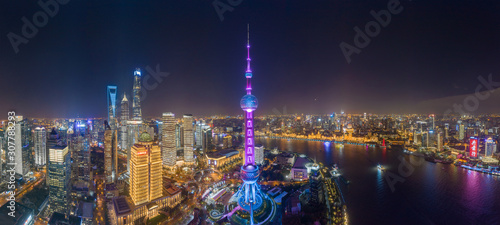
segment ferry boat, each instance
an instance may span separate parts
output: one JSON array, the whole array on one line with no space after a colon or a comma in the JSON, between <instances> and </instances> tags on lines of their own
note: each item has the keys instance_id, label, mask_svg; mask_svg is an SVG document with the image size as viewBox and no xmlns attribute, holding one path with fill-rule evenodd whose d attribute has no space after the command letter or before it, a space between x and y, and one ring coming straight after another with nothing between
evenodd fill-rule
<instances>
[{"instance_id":1,"label":"ferry boat","mask_svg":"<svg viewBox=\"0 0 500 225\"><path fill-rule=\"evenodd\" d=\"M339 171L338 172L338 168L336 164L335 163L331 171L331 175L335 177L339 177L341 175Z\"/></svg>"},{"instance_id":2,"label":"ferry boat","mask_svg":"<svg viewBox=\"0 0 500 225\"><path fill-rule=\"evenodd\" d=\"M377 168L378 170L383 171L386 169L381 165L379 164L378 163Z\"/></svg>"}]
</instances>

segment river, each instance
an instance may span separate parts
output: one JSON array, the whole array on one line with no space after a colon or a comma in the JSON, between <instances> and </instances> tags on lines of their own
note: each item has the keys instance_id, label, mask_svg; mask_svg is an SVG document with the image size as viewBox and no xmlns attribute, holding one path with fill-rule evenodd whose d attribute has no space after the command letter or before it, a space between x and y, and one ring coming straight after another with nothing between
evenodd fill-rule
<instances>
[{"instance_id":1,"label":"river","mask_svg":"<svg viewBox=\"0 0 500 225\"><path fill-rule=\"evenodd\" d=\"M500 224L500 177L471 171L449 164L431 163L415 156L407 155L400 150L385 150L374 147L369 147L347 144L342 147L338 145L321 142L311 141L256 138L256 144L262 144L267 150L276 147L280 150L305 154L310 157L329 166L337 163L341 172L351 183L348 185L340 184L346 201L349 224L414 224L418 225L431 224ZM391 173L401 179L394 184L392 190L387 180L387 175ZM380 172L376 167L379 163L386 168L386 172ZM407 167L400 173L399 167L403 165L411 165L412 170ZM401 163L402 158L407 164Z\"/></svg>"}]
</instances>

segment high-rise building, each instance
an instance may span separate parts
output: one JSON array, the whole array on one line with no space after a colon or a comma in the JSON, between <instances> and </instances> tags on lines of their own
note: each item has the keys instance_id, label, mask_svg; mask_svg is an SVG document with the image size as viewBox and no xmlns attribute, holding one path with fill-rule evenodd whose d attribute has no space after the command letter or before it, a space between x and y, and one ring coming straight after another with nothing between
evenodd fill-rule
<instances>
[{"instance_id":1,"label":"high-rise building","mask_svg":"<svg viewBox=\"0 0 500 225\"><path fill-rule=\"evenodd\" d=\"M46 143L47 139L46 135L46 131L44 127L36 127L34 131L34 141L35 161L35 165L40 167L41 166L45 166L46 164Z\"/></svg>"},{"instance_id":2,"label":"high-rise building","mask_svg":"<svg viewBox=\"0 0 500 225\"><path fill-rule=\"evenodd\" d=\"M128 151L128 147L129 148L135 144L138 140L141 133L144 129L143 127L142 114L140 102L141 86L141 71L138 67L134 72L134 78L132 106L132 118L128 120L127 125L127 134L128 132L127 143L127 170L130 174L130 171L131 151Z\"/></svg>"},{"instance_id":3,"label":"high-rise building","mask_svg":"<svg viewBox=\"0 0 500 225\"><path fill-rule=\"evenodd\" d=\"M224 136L223 141L223 147L224 149L231 148L233 145L233 140L231 135L226 135L228 136Z\"/></svg>"},{"instance_id":4,"label":"high-rise building","mask_svg":"<svg viewBox=\"0 0 500 225\"><path fill-rule=\"evenodd\" d=\"M184 134L183 133L183 126L181 124L177 123L176 122L175 129L175 138L176 148L178 149L183 147Z\"/></svg>"},{"instance_id":5,"label":"high-rise building","mask_svg":"<svg viewBox=\"0 0 500 225\"><path fill-rule=\"evenodd\" d=\"M485 145L485 156L487 157L491 157L496 151L496 144L491 137L487 139L486 138Z\"/></svg>"},{"instance_id":6,"label":"high-rise building","mask_svg":"<svg viewBox=\"0 0 500 225\"><path fill-rule=\"evenodd\" d=\"M434 130L435 128L435 116L436 115L433 114L429 115L430 121L431 119L430 124L432 124L432 126L430 130Z\"/></svg>"},{"instance_id":7,"label":"high-rise building","mask_svg":"<svg viewBox=\"0 0 500 225\"><path fill-rule=\"evenodd\" d=\"M57 145L60 141L58 134L56 130L56 128L53 128L49 134L48 137L46 144L46 159L49 159L50 147ZM48 179L46 179L46 184L48 187ZM48 161L47 164L49 163ZM75 125L76 127L76 124Z\"/></svg>"},{"instance_id":8,"label":"high-rise building","mask_svg":"<svg viewBox=\"0 0 500 225\"><path fill-rule=\"evenodd\" d=\"M204 129L203 128L202 135L202 148L205 152L213 148L212 139L212 130L209 126Z\"/></svg>"},{"instance_id":9,"label":"high-rise building","mask_svg":"<svg viewBox=\"0 0 500 225\"><path fill-rule=\"evenodd\" d=\"M142 115L140 102L141 86L141 72L140 68L138 68L134 71L134 75L133 94L132 115L133 120L138 120L138 121L142 120Z\"/></svg>"},{"instance_id":10,"label":"high-rise building","mask_svg":"<svg viewBox=\"0 0 500 225\"><path fill-rule=\"evenodd\" d=\"M130 195L132 200L135 205L138 205L152 201L162 196L162 167L161 150L159 146L153 142L153 140L147 132L143 132L140 136L138 142L132 146L131 151L132 158L131 156L130 187Z\"/></svg>"},{"instance_id":11,"label":"high-rise building","mask_svg":"<svg viewBox=\"0 0 500 225\"><path fill-rule=\"evenodd\" d=\"M175 132L176 126L175 115L170 112L163 114L162 134L161 142L162 144L162 157L163 165L167 167L171 167L175 166L176 162L176 153Z\"/></svg>"},{"instance_id":12,"label":"high-rise building","mask_svg":"<svg viewBox=\"0 0 500 225\"><path fill-rule=\"evenodd\" d=\"M465 128L464 124L460 124L459 127L459 138L457 139L461 140L464 140L465 136Z\"/></svg>"},{"instance_id":13,"label":"high-rise building","mask_svg":"<svg viewBox=\"0 0 500 225\"><path fill-rule=\"evenodd\" d=\"M313 206L317 206L322 202L322 198L320 198L322 195L322 187L321 176L319 170L320 169L318 164L314 163L311 168L311 173L309 177L310 188L310 192L311 196L309 204Z\"/></svg>"},{"instance_id":14,"label":"high-rise building","mask_svg":"<svg viewBox=\"0 0 500 225\"><path fill-rule=\"evenodd\" d=\"M194 142L193 133L193 118L191 114L184 114L183 117L183 121L184 141L184 162L188 163L192 163L194 162L193 153L193 140Z\"/></svg>"},{"instance_id":15,"label":"high-rise building","mask_svg":"<svg viewBox=\"0 0 500 225\"><path fill-rule=\"evenodd\" d=\"M71 174L70 163L70 155L68 152L68 147L64 145L56 145L54 146L49 146L49 159L47 172L48 174L47 179L49 190L49 208L50 212L58 212L69 216L69 211L70 187L70 178Z\"/></svg>"},{"instance_id":16,"label":"high-rise building","mask_svg":"<svg viewBox=\"0 0 500 225\"><path fill-rule=\"evenodd\" d=\"M444 136L445 134L444 138L447 140L449 137L449 123L445 123L445 132Z\"/></svg>"},{"instance_id":17,"label":"high-rise building","mask_svg":"<svg viewBox=\"0 0 500 225\"><path fill-rule=\"evenodd\" d=\"M204 122L206 121L203 120L198 120L197 122L196 120L195 138L195 144L197 147L201 147L203 144L203 130L210 127Z\"/></svg>"},{"instance_id":18,"label":"high-rise building","mask_svg":"<svg viewBox=\"0 0 500 225\"><path fill-rule=\"evenodd\" d=\"M129 105L127 97L126 99L126 95L125 92L123 98L121 101L121 106L120 125L120 146L122 150L126 150L129 156L129 152L130 152L127 140L128 135L127 132L127 123L129 119Z\"/></svg>"},{"instance_id":19,"label":"high-rise building","mask_svg":"<svg viewBox=\"0 0 500 225\"><path fill-rule=\"evenodd\" d=\"M263 165L264 161L264 149L263 145L259 145L261 144L254 146L255 154L255 163L258 165Z\"/></svg>"},{"instance_id":20,"label":"high-rise building","mask_svg":"<svg viewBox=\"0 0 500 225\"><path fill-rule=\"evenodd\" d=\"M62 143L63 144L67 145L68 137L68 129L67 129L64 127L60 127L58 130L59 137Z\"/></svg>"},{"instance_id":21,"label":"high-rise building","mask_svg":"<svg viewBox=\"0 0 500 225\"><path fill-rule=\"evenodd\" d=\"M443 146L443 138L441 133L439 129L437 132L437 151L441 151Z\"/></svg>"},{"instance_id":22,"label":"high-rise building","mask_svg":"<svg viewBox=\"0 0 500 225\"><path fill-rule=\"evenodd\" d=\"M23 116L16 116L16 122L15 126L16 130L15 135L15 157L16 168L15 170L18 175L24 176L28 174L30 170L30 145L29 147L30 139L30 130L28 126L28 122L27 119L23 119Z\"/></svg>"},{"instance_id":23,"label":"high-rise building","mask_svg":"<svg viewBox=\"0 0 500 225\"><path fill-rule=\"evenodd\" d=\"M116 121L116 105L117 91L117 87L115 86L107 86L107 96L108 116L108 122L111 129L115 130L117 126Z\"/></svg>"},{"instance_id":24,"label":"high-rise building","mask_svg":"<svg viewBox=\"0 0 500 225\"><path fill-rule=\"evenodd\" d=\"M90 128L87 128L86 132L78 128L77 132L72 135L69 150L71 153L73 161L71 167L73 180L80 186L84 188L81 193L83 194L87 194L90 192L83 193L92 189L92 181L91 160L90 139L91 135Z\"/></svg>"},{"instance_id":25,"label":"high-rise building","mask_svg":"<svg viewBox=\"0 0 500 225\"><path fill-rule=\"evenodd\" d=\"M116 130L112 130L109 124L105 122L104 143L104 174L106 183L111 183L115 182L118 174L117 169L117 134Z\"/></svg>"}]
</instances>

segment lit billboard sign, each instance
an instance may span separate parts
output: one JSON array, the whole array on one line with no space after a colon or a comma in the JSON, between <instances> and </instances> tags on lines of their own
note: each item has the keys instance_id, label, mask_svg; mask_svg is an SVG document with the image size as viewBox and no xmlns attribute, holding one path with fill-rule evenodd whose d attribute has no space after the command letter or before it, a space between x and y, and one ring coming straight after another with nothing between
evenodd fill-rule
<instances>
[{"instance_id":1,"label":"lit billboard sign","mask_svg":"<svg viewBox=\"0 0 500 225\"><path fill-rule=\"evenodd\" d=\"M477 158L478 156L478 140L475 138L470 138L470 157L473 158Z\"/></svg>"}]
</instances>

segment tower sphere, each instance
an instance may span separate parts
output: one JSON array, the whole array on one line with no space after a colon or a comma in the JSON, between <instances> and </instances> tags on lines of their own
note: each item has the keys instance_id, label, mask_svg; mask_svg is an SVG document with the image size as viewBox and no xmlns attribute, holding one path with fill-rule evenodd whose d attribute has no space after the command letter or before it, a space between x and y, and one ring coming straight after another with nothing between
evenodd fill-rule
<instances>
[{"instance_id":1,"label":"tower sphere","mask_svg":"<svg viewBox=\"0 0 500 225\"><path fill-rule=\"evenodd\" d=\"M258 105L258 103L257 99L254 95L248 94L244 96L243 96L240 102L241 108L246 111L252 111L256 109Z\"/></svg>"}]
</instances>

